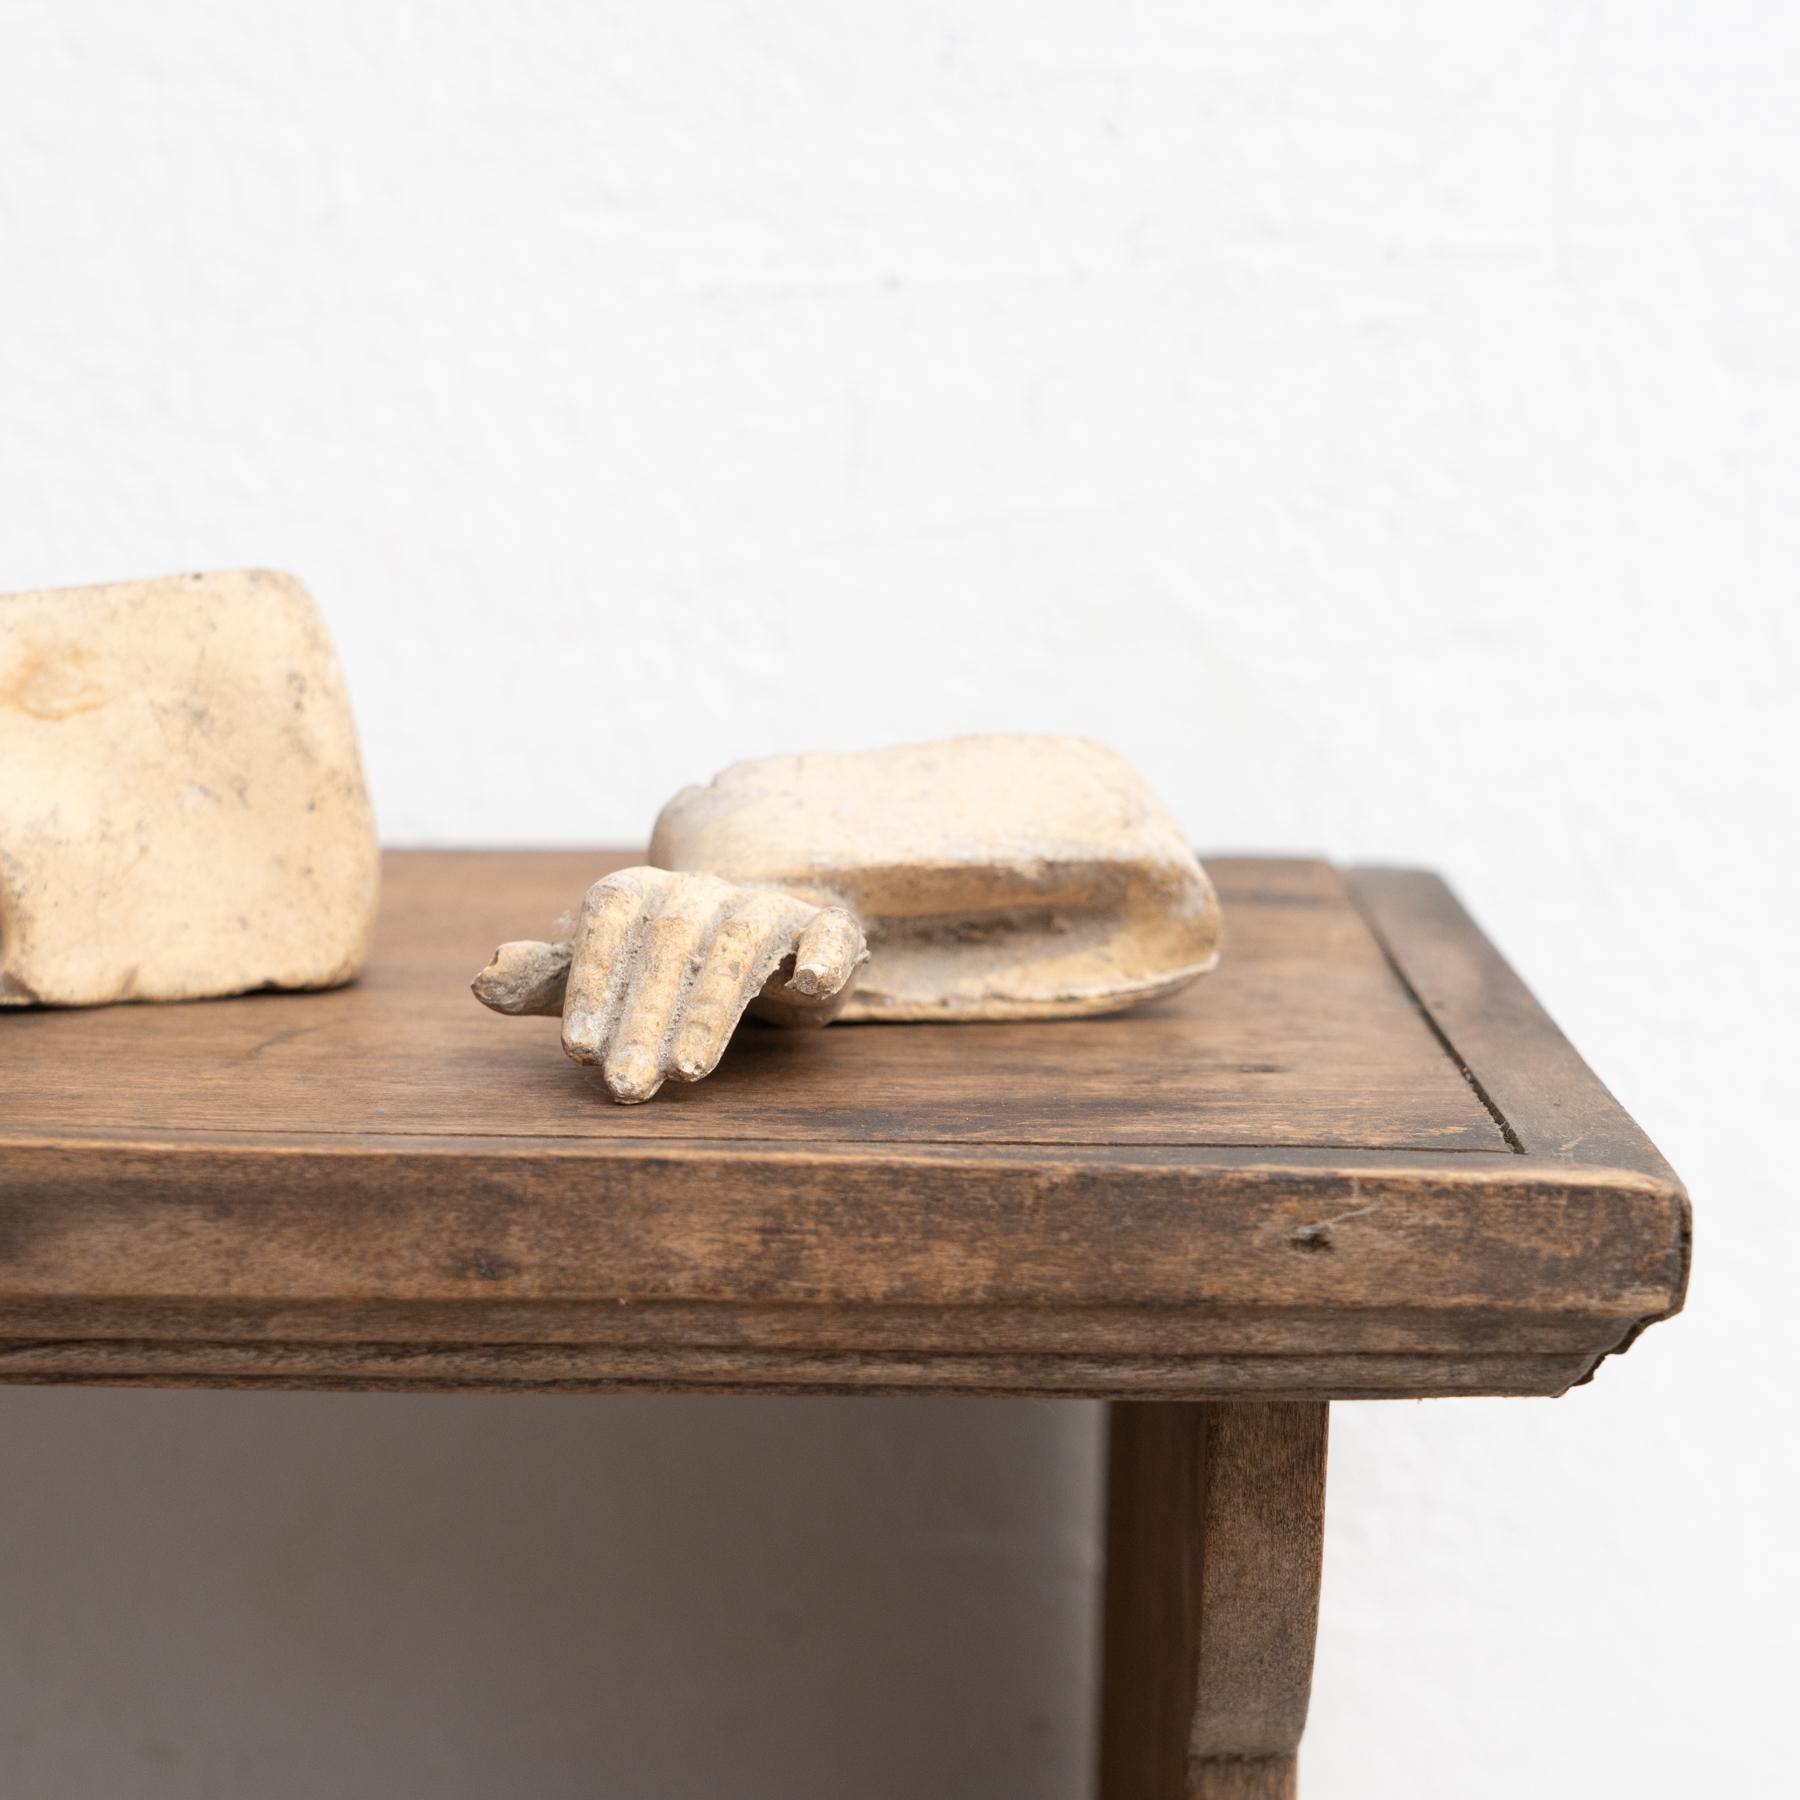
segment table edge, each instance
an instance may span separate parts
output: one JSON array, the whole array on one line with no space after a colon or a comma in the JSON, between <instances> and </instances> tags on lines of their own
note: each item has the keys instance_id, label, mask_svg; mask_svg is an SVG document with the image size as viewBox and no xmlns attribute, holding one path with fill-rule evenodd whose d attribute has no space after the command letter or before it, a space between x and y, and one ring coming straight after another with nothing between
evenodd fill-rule
<instances>
[{"instance_id":1,"label":"table edge","mask_svg":"<svg viewBox=\"0 0 1800 1800\"><path fill-rule=\"evenodd\" d=\"M1343 869L1344 884L1409 996L1507 1137L1507 1150L1303 1150L1250 1146L734 1142L652 1139L265 1138L247 1133L0 1135L0 1381L556 1391L966 1392L1178 1398L1324 1398L1563 1392L1683 1304L1691 1255L1691 1206L1676 1175L1565 1038L1439 876L1419 869ZM664 1224L727 1174L743 1184L751 1234L695 1265L685 1293L645 1245L599 1234L569 1294L543 1291L542 1269L516 1270L517 1212L553 1200L568 1230L643 1189ZM758 1245L823 1231L842 1219L842 1179L896 1230L925 1205L953 1280L907 1356L881 1339L925 1290L885 1279L879 1233L833 1293L803 1270L784 1285L755 1260ZM331 1229L369 1257L367 1291L335 1298L370 1317L306 1337L281 1334L308 1307L334 1304L303 1263L261 1254L259 1233ZM492 1201L451 1264L407 1263L388 1214L425 1205L448 1159ZM1053 1295L1006 1287L1006 1257L1025 1254L1048 1205L1063 1230L1095 1233L1095 1270L1072 1261ZM70 1259L57 1277L4 1247L47 1191L70 1201L56 1234ZM572 1345L545 1323L564 1304L624 1307L669 1327L621 1344L596 1325ZM249 1288L195 1320L208 1304L196 1246ZM1575 1233L1552 1253L1531 1254L1532 1220L1560 1207ZM768 1309L789 1308L807 1342L758 1343L753 1324ZM744 1330L698 1345L686 1307L714 1308ZM1250 1347L1243 1319L1304 1346L1284 1355ZM1111 1342L1080 1347L1108 1307L1128 1318ZM514 1334L443 1329L444 1313ZM1128 1226L1144 1235L1136 1261L1124 1255Z\"/></svg>"}]
</instances>

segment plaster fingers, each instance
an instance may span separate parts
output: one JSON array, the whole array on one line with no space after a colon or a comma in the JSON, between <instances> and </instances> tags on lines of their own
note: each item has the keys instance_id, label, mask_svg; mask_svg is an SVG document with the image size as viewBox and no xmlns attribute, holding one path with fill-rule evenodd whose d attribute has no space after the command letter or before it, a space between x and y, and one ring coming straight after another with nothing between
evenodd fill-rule
<instances>
[{"instance_id":1,"label":"plaster fingers","mask_svg":"<svg viewBox=\"0 0 1800 1800\"><path fill-rule=\"evenodd\" d=\"M477 998L494 1010L518 1014L561 1012L563 1049L575 1061L600 1066L610 1095L626 1105L649 1100L668 1077L695 1082L713 1072L747 1008L782 1025L825 1024L842 1006L868 950L858 921L841 907L823 908L779 890L734 885L710 874L661 870L643 866L610 874L587 891L576 930L567 945L520 941L503 945L472 985Z\"/></svg>"},{"instance_id":2,"label":"plaster fingers","mask_svg":"<svg viewBox=\"0 0 1800 1800\"><path fill-rule=\"evenodd\" d=\"M787 986L797 994L825 1002L837 997L869 954L863 931L855 916L842 907L827 907L817 912L805 926L795 947L795 967Z\"/></svg>"},{"instance_id":3,"label":"plaster fingers","mask_svg":"<svg viewBox=\"0 0 1800 1800\"><path fill-rule=\"evenodd\" d=\"M791 897L774 891L738 890L739 898L719 926L673 1033L670 1072L683 1081L698 1081L713 1071L745 1010L792 949L813 909Z\"/></svg>"},{"instance_id":4,"label":"plaster fingers","mask_svg":"<svg viewBox=\"0 0 1800 1800\"><path fill-rule=\"evenodd\" d=\"M619 1004L629 959L622 954L638 927L662 872L644 868L631 868L606 876L588 889L571 946L571 961L563 1009L562 1040L564 1052L579 1063L600 1061Z\"/></svg>"},{"instance_id":5,"label":"plaster fingers","mask_svg":"<svg viewBox=\"0 0 1800 1800\"><path fill-rule=\"evenodd\" d=\"M470 985L475 997L492 1010L506 1015L561 1015L571 960L571 944L523 940L504 943Z\"/></svg>"},{"instance_id":6,"label":"plaster fingers","mask_svg":"<svg viewBox=\"0 0 1800 1800\"><path fill-rule=\"evenodd\" d=\"M816 1028L829 1023L841 1014L853 991L857 971L869 955L860 923L846 910L834 906L812 914L806 921L790 954L776 967L752 1002L749 1010L760 1020L786 1028Z\"/></svg>"},{"instance_id":7,"label":"plaster fingers","mask_svg":"<svg viewBox=\"0 0 1800 1800\"><path fill-rule=\"evenodd\" d=\"M611 1043L604 1060L604 1076L610 1093L623 1104L639 1103L652 1097L668 1074L670 1043L679 1026L684 999L701 973L720 918L735 891L718 878L701 874L665 875L655 908L642 923L634 955L627 949L623 994L619 997Z\"/></svg>"}]
</instances>

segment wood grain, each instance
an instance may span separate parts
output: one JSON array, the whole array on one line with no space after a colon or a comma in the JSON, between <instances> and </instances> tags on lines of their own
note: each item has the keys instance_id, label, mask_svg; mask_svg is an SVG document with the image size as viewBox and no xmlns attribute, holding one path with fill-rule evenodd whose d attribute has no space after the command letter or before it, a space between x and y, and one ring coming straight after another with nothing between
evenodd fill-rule
<instances>
[{"instance_id":1,"label":"wood grain","mask_svg":"<svg viewBox=\"0 0 1800 1800\"><path fill-rule=\"evenodd\" d=\"M1187 1405L1115 1404L1110 1415L1101 1774L1102 1800L1290 1800L1310 1692L1323 1543L1327 1408L1308 1404Z\"/></svg>"},{"instance_id":2,"label":"wood grain","mask_svg":"<svg viewBox=\"0 0 1800 1800\"><path fill-rule=\"evenodd\" d=\"M1654 1146L1568 1042L1519 977L1482 936L1442 879L1419 871L1360 869L1347 874L1347 891L1367 919L1393 966L1453 1059L1462 1067L1498 1124L1524 1154L1634 1170L1661 1182L1674 1183L1673 1172Z\"/></svg>"},{"instance_id":3,"label":"wood grain","mask_svg":"<svg viewBox=\"0 0 1800 1800\"><path fill-rule=\"evenodd\" d=\"M0 1067L0 1120L29 1121L37 1133L105 1131L119 1136L253 1128L261 1133L480 1136L628 1141L1220 1144L1505 1150L1504 1138L1438 1046L1327 864L1231 861L1217 867L1231 935L1222 969L1182 994L1118 1017L1020 1025L839 1025L824 1035L746 1024L709 1080L666 1090L650 1108L612 1106L596 1075L560 1055L554 1019L499 1019L472 1000L468 985L502 938L547 935L598 872L632 859L613 853L400 853L387 856L381 928L369 972L356 987L318 995L264 995L183 1006L9 1015Z\"/></svg>"},{"instance_id":4,"label":"wood grain","mask_svg":"<svg viewBox=\"0 0 1800 1800\"><path fill-rule=\"evenodd\" d=\"M1687 1203L1674 1178L1431 877L1358 877L1354 896L1324 864L1260 859L1211 863L1226 899L1227 962L1188 996L1111 1020L992 1026L865 1026L749 1035L736 1069L640 1109L616 1109L557 1051L554 1023L489 1016L465 990L499 933L540 929L610 854L390 854L382 939L366 982L337 994L0 1017L0 1379L1147 1394L1176 1397L1559 1392L1680 1300L1687 1263Z\"/></svg>"}]
</instances>

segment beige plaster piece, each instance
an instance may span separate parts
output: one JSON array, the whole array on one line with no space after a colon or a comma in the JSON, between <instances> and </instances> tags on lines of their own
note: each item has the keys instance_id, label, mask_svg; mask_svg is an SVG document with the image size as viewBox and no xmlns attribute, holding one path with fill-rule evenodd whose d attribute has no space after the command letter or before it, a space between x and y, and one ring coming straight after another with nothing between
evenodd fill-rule
<instances>
[{"instance_id":1,"label":"beige plaster piece","mask_svg":"<svg viewBox=\"0 0 1800 1800\"><path fill-rule=\"evenodd\" d=\"M595 884L572 942L505 944L474 988L495 1011L562 1013L565 1049L579 1060L604 1062L615 1098L648 1099L666 1073L696 1081L712 1070L745 1006L779 1021L1044 1019L1114 1011L1177 990L1213 967L1220 949L1218 898L1179 827L1127 763L1102 745L1066 737L982 736L868 752L771 758L733 765L707 786L684 789L661 812L652 841L651 864ZM715 922L752 903L781 925L755 964L719 981L737 999L730 1013L712 998ZM805 953L816 930L796 909L823 908L834 943L868 945L868 965ZM830 1012L792 1010L815 965L835 982ZM779 947L800 953L793 983L768 979ZM675 918L666 957L648 942L665 910ZM692 1032L704 1040L705 1056L679 1050Z\"/></svg>"},{"instance_id":2,"label":"beige plaster piece","mask_svg":"<svg viewBox=\"0 0 1800 1800\"><path fill-rule=\"evenodd\" d=\"M984 735L865 752L766 758L732 765L706 786L685 788L668 803L656 823L649 859L662 868L709 870L734 881L770 884L855 913L869 936L871 961L842 1015L847 1020L1051 1018L1114 1011L1182 987L1215 966L1221 920L1216 895L1177 822L1123 757L1094 741L1062 736Z\"/></svg>"},{"instance_id":3,"label":"beige plaster piece","mask_svg":"<svg viewBox=\"0 0 1800 1800\"><path fill-rule=\"evenodd\" d=\"M0 597L0 1004L88 1005L123 1000L180 1000L266 988L321 988L353 979L366 959L378 897L378 850L347 692L325 628L305 588L289 575L243 570Z\"/></svg>"},{"instance_id":4,"label":"beige plaster piece","mask_svg":"<svg viewBox=\"0 0 1800 1800\"><path fill-rule=\"evenodd\" d=\"M555 944L520 941L502 945L472 986L477 998L496 1011L515 1014L561 1014L563 1050L577 1062L601 1065L609 1093L623 1104L649 1100L667 1078L696 1082L712 1072L746 1008L785 1025L824 1024L839 1011L866 953L863 934L852 916L771 889L736 886L707 873L674 873L642 865L611 874L589 888L571 941Z\"/></svg>"}]
</instances>

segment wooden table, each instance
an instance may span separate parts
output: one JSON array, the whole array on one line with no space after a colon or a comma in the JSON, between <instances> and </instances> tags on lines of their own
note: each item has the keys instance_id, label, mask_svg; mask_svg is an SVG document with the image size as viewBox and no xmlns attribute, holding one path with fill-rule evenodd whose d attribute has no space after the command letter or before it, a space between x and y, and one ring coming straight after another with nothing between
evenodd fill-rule
<instances>
[{"instance_id":1,"label":"wooden table","mask_svg":"<svg viewBox=\"0 0 1800 1800\"><path fill-rule=\"evenodd\" d=\"M1213 860L1228 922L1222 969L1185 994L1119 1017L1052 1024L840 1027L814 1034L745 1027L714 1078L626 1110L559 1053L553 1021L495 1019L466 986L500 939L542 933L620 853L393 853L374 964L355 989L171 1007L0 1015L0 1379L12 1382L334 1388L1097 1396L1112 1405L1102 1788L1109 1800L1290 1795L1310 1680L1320 1564L1327 1402L1383 1396L1557 1395L1681 1304L1689 1256L1688 1201L1669 1169L1433 876L1273 859Z\"/></svg>"}]
</instances>

